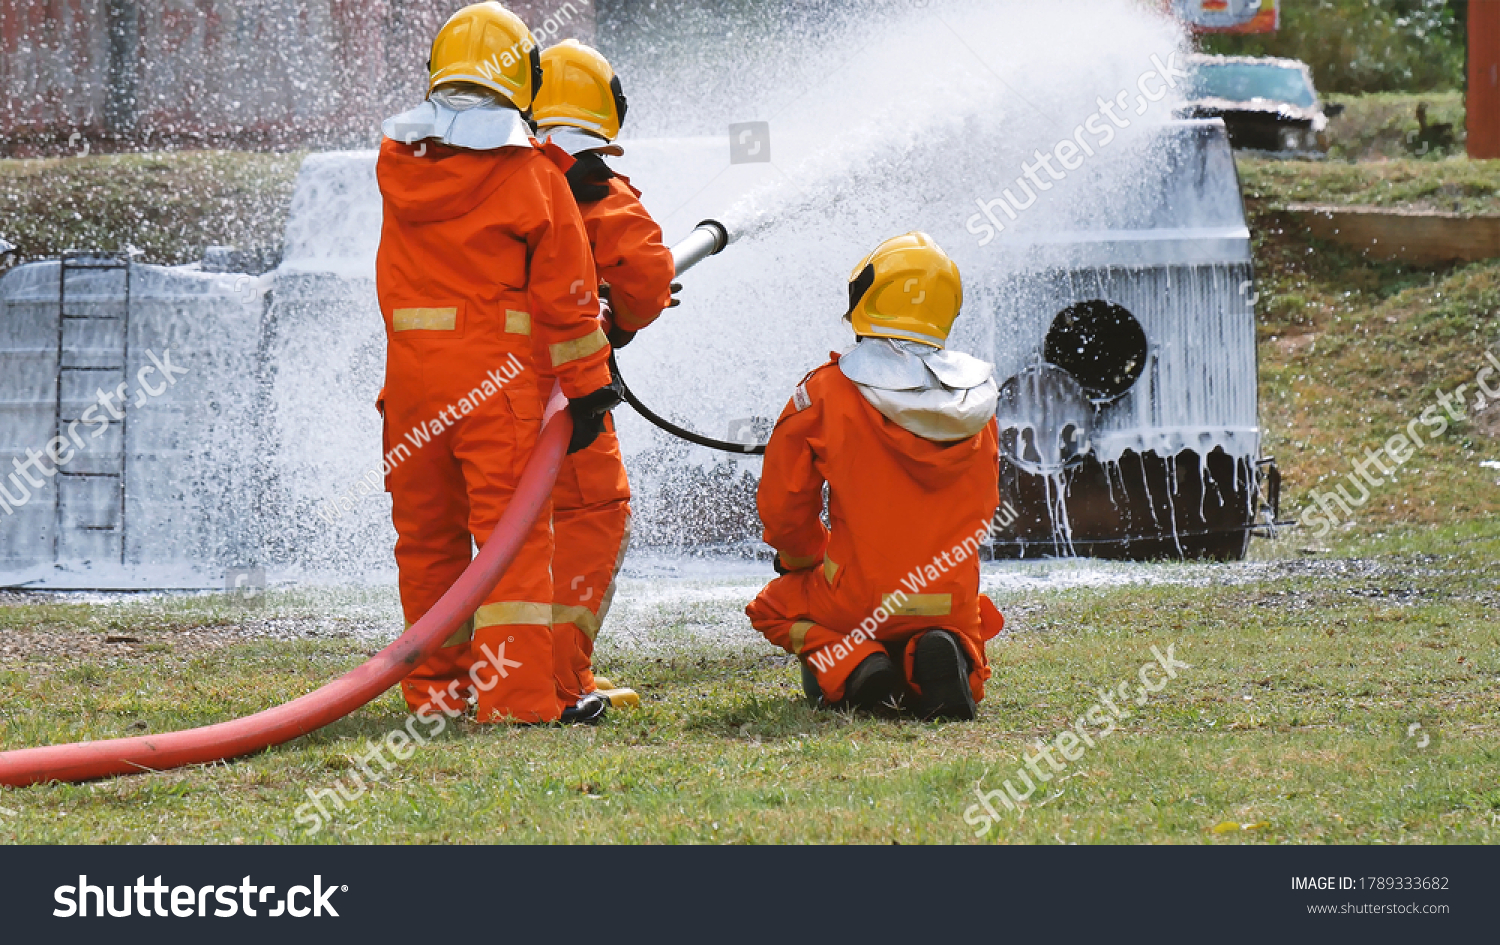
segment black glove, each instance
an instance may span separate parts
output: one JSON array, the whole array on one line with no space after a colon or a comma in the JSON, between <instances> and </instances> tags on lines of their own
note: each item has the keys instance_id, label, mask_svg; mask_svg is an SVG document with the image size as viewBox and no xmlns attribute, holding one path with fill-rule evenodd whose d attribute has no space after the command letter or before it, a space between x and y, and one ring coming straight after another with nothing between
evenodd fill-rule
<instances>
[{"instance_id":1,"label":"black glove","mask_svg":"<svg viewBox=\"0 0 1500 945\"><path fill-rule=\"evenodd\" d=\"M625 330L612 324L607 334L608 340L612 348L617 350L626 346L632 341L635 336L636 332Z\"/></svg>"},{"instance_id":2,"label":"black glove","mask_svg":"<svg viewBox=\"0 0 1500 945\"><path fill-rule=\"evenodd\" d=\"M782 564L779 553L773 554L773 568L777 574L783 576L792 572Z\"/></svg>"},{"instance_id":3,"label":"black glove","mask_svg":"<svg viewBox=\"0 0 1500 945\"><path fill-rule=\"evenodd\" d=\"M675 282L671 284L670 291L672 296L668 304L668 308L678 307L681 303L681 299L676 296L684 289L681 283Z\"/></svg>"},{"instance_id":4,"label":"black glove","mask_svg":"<svg viewBox=\"0 0 1500 945\"><path fill-rule=\"evenodd\" d=\"M569 400L568 408L573 420L573 430L567 453L572 454L590 446L603 431L609 411L621 401L621 394L612 381L609 386L601 388L582 397Z\"/></svg>"}]
</instances>

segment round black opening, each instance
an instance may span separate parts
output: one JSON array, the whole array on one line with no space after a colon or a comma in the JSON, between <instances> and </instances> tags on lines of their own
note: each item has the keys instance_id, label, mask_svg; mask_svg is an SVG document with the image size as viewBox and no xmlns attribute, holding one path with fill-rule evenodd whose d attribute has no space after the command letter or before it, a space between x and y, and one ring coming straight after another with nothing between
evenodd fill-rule
<instances>
[{"instance_id":1,"label":"round black opening","mask_svg":"<svg viewBox=\"0 0 1500 945\"><path fill-rule=\"evenodd\" d=\"M1094 400L1113 400L1127 392L1138 380L1146 363L1148 344L1144 330L1132 314L1124 307L1102 300L1089 300L1072 305L1060 312L1052 324L1045 341L1045 360L1070 372Z\"/></svg>"}]
</instances>

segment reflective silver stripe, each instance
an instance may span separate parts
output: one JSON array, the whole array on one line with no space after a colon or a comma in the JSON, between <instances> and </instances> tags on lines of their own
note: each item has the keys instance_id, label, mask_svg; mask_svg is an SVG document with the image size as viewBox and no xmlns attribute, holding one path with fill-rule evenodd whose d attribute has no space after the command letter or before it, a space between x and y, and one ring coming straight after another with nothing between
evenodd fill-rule
<instances>
[{"instance_id":1,"label":"reflective silver stripe","mask_svg":"<svg viewBox=\"0 0 1500 945\"><path fill-rule=\"evenodd\" d=\"M553 367L558 367L592 355L604 349L608 343L604 334L600 329L596 329L588 335L550 345L549 350Z\"/></svg>"},{"instance_id":2,"label":"reflective silver stripe","mask_svg":"<svg viewBox=\"0 0 1500 945\"><path fill-rule=\"evenodd\" d=\"M393 331L398 332L414 330L456 331L458 307L444 307L442 308L406 308L394 310L392 319Z\"/></svg>"},{"instance_id":3,"label":"reflective silver stripe","mask_svg":"<svg viewBox=\"0 0 1500 945\"><path fill-rule=\"evenodd\" d=\"M906 595L904 601L899 603L894 595L885 598L881 604L894 616L945 616L952 613L952 594L928 594L926 595Z\"/></svg>"},{"instance_id":4,"label":"reflective silver stripe","mask_svg":"<svg viewBox=\"0 0 1500 945\"><path fill-rule=\"evenodd\" d=\"M816 625L809 621L800 621L793 624L790 631L790 639L793 654L800 654L806 643L806 637L809 630Z\"/></svg>"},{"instance_id":5,"label":"reflective silver stripe","mask_svg":"<svg viewBox=\"0 0 1500 945\"><path fill-rule=\"evenodd\" d=\"M532 332L531 315L525 311L507 310L505 330L508 333L530 336Z\"/></svg>"},{"instance_id":6,"label":"reflective silver stripe","mask_svg":"<svg viewBox=\"0 0 1500 945\"><path fill-rule=\"evenodd\" d=\"M790 570L800 570L809 568L818 563L820 559L818 556L800 557L793 556L781 551L779 555L783 564Z\"/></svg>"},{"instance_id":7,"label":"reflective silver stripe","mask_svg":"<svg viewBox=\"0 0 1500 945\"><path fill-rule=\"evenodd\" d=\"M502 602L483 605L475 612L474 623L476 628L504 625L527 625L552 626L552 605L532 602Z\"/></svg>"},{"instance_id":8,"label":"reflective silver stripe","mask_svg":"<svg viewBox=\"0 0 1500 945\"><path fill-rule=\"evenodd\" d=\"M554 603L552 609L552 620L553 626L565 624L571 624L591 640L596 639L600 624L600 618L583 606L579 605L563 605Z\"/></svg>"}]
</instances>

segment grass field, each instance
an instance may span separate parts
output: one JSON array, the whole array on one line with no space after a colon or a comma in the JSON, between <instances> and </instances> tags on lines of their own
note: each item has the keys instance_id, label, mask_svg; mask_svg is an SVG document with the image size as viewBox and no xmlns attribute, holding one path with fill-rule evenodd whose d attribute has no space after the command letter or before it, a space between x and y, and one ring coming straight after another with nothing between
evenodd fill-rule
<instances>
[{"instance_id":1,"label":"grass field","mask_svg":"<svg viewBox=\"0 0 1500 945\"><path fill-rule=\"evenodd\" d=\"M633 617L631 647L604 646L601 665L641 691L646 705L593 729L501 731L459 724L394 765L378 785L344 805L325 798L328 821L315 817L306 790L356 789L354 757L407 720L395 692L309 738L237 763L87 784L0 791L0 838L15 842L808 842L1494 842L1500 838L1500 642L1494 572L1500 527L1478 523L1344 542L1329 559L1280 558L1225 567L1109 566L1111 581L1158 582L1021 592L1002 588L1015 566L991 566L986 579L1012 626L990 649L995 672L979 722L968 725L880 721L812 711L802 701L791 659L750 640L736 601L663 604ZM336 597L275 596L251 615L219 597L122 602L99 606L15 600L0 610L4 747L169 730L260 710L305 692L375 649L360 618L329 620L330 611L379 609L368 595L342 609ZM1098 700L1097 690L1134 682L1154 647L1190 665L1127 718L1016 810L977 837L976 789L1000 790L1038 739L1052 740ZM252 639L269 629L298 640Z\"/></svg>"},{"instance_id":2,"label":"grass field","mask_svg":"<svg viewBox=\"0 0 1500 945\"><path fill-rule=\"evenodd\" d=\"M209 245L231 245L272 260L278 258L295 180L303 155L236 152L187 151L171 153L94 155L72 158L0 160L0 234L17 246L20 258L52 258L68 250L139 251L138 261L175 266L200 260Z\"/></svg>"},{"instance_id":3,"label":"grass field","mask_svg":"<svg viewBox=\"0 0 1500 945\"><path fill-rule=\"evenodd\" d=\"M1359 95L1328 95L1325 104L1336 103L1345 105L1345 112L1329 121L1330 157L1337 161L1365 161L1411 157L1421 147L1418 140L1419 128L1416 111L1419 104L1427 104L1427 120L1430 125L1450 124L1455 141L1454 145L1442 152L1429 152L1424 159L1431 161L1463 153L1466 129L1463 93L1454 91L1419 94L1393 92Z\"/></svg>"},{"instance_id":4,"label":"grass field","mask_svg":"<svg viewBox=\"0 0 1500 945\"><path fill-rule=\"evenodd\" d=\"M354 785L351 757L407 720L394 691L317 734L242 762L89 784L0 791L0 839L12 842L636 842L1497 842L1500 831L1500 471L1480 463L1500 461L1500 407L1470 415L1385 482L1353 523L1319 540L1302 533L1255 545L1252 562L1225 566L989 565L985 580L1011 625L989 648L996 675L975 725L896 723L810 711L802 701L792 660L754 639L740 610L751 588L727 581L700 594L639 595L601 645L601 667L646 700L595 729L508 731L457 725L397 764L365 795L312 819L308 792ZM1428 159L1359 164L1241 161L1256 243L1263 425L1287 478L1287 514L1483 366L1483 351L1500 339L1500 261L1422 269L1369 261L1341 248L1309 242L1278 211L1295 200L1411 206L1457 199L1467 210L1497 209L1500 164ZM390 591L277 593L255 610L216 595L88 602L0 595L0 748L179 729L243 715L293 698L360 662L398 630ZM1133 682L1156 646L1190 665L1024 803L978 836L977 792L1001 789L1039 738L1053 739L1098 701L1098 689ZM1071 568L1089 580L1022 589L1012 578ZM0 182L12 178L34 162L0 162Z\"/></svg>"},{"instance_id":5,"label":"grass field","mask_svg":"<svg viewBox=\"0 0 1500 945\"><path fill-rule=\"evenodd\" d=\"M1309 490L1343 477L1366 450L1377 448L1445 394L1472 382L1486 362L1484 352L1500 343L1500 260L1430 267L1374 262L1344 247L1310 240L1278 210L1285 204L1309 199L1339 204L1413 205L1445 187L1463 190L1473 204L1500 210L1500 161L1397 161L1354 165L1242 160L1240 168L1255 244L1261 372L1261 411L1267 451L1281 461L1293 510ZM1459 519L1489 519L1500 509L1495 472L1479 464L1500 459L1500 406L1491 405L1468 416L1412 459L1361 513L1363 525L1414 524L1441 525Z\"/></svg>"}]
</instances>

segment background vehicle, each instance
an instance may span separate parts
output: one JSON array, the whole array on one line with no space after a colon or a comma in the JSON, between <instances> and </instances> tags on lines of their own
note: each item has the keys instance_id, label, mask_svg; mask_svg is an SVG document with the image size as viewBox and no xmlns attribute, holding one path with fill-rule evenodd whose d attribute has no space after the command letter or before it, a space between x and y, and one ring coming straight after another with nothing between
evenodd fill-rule
<instances>
[{"instance_id":1,"label":"background vehicle","mask_svg":"<svg viewBox=\"0 0 1500 945\"><path fill-rule=\"evenodd\" d=\"M1185 117L1224 119L1233 149L1252 150L1288 155L1326 156L1329 144L1326 130L1330 119L1343 112L1343 105L1321 105L1307 64L1292 59L1195 55L1189 58L1192 85Z\"/></svg>"}]
</instances>

